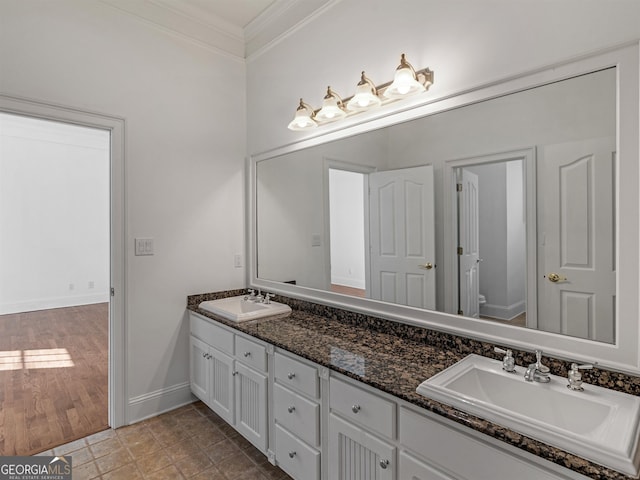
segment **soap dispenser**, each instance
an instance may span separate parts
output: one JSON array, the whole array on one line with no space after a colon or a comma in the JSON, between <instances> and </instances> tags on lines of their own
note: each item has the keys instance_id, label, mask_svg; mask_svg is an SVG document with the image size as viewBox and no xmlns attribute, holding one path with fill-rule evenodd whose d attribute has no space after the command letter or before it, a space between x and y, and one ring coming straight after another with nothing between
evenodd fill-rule
<instances>
[{"instance_id":1,"label":"soap dispenser","mask_svg":"<svg viewBox=\"0 0 640 480\"><path fill-rule=\"evenodd\" d=\"M500 353L505 355L502 360L503 366L503 370L510 373L515 373L515 360L513 357L513 352L509 349L503 349L495 346L494 350L496 353Z\"/></svg>"}]
</instances>

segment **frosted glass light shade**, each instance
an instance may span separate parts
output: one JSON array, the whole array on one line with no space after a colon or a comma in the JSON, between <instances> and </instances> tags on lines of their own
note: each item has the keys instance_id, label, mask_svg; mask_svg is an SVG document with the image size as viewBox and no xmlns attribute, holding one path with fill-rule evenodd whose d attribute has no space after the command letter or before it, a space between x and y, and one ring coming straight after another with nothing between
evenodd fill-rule
<instances>
[{"instance_id":1,"label":"frosted glass light shade","mask_svg":"<svg viewBox=\"0 0 640 480\"><path fill-rule=\"evenodd\" d=\"M427 89L421 83L416 80L414 71L408 67L397 69L394 76L394 80L390 86L384 91L384 96L388 98L401 98L423 92Z\"/></svg>"},{"instance_id":2,"label":"frosted glass light shade","mask_svg":"<svg viewBox=\"0 0 640 480\"><path fill-rule=\"evenodd\" d=\"M301 98L300 103L297 109L293 120L287 125L290 130L297 131L306 130L317 127L317 123L312 118L313 113L313 109L304 103Z\"/></svg>"},{"instance_id":3,"label":"frosted glass light shade","mask_svg":"<svg viewBox=\"0 0 640 480\"><path fill-rule=\"evenodd\" d=\"M347 109L351 111L361 111L376 107L381 105L381 99L373 93L372 88L368 83L357 85L356 92L352 98L347 104Z\"/></svg>"},{"instance_id":4,"label":"frosted glass light shade","mask_svg":"<svg viewBox=\"0 0 640 480\"><path fill-rule=\"evenodd\" d=\"M328 87L327 94L324 98L322 108L317 113L315 117L319 122L330 122L342 119L347 115L340 105L342 103L338 96Z\"/></svg>"}]
</instances>

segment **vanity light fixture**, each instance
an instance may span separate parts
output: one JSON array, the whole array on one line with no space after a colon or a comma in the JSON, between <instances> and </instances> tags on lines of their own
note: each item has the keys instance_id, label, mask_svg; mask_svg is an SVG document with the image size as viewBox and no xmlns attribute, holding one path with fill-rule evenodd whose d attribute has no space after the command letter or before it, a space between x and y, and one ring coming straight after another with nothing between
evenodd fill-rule
<instances>
[{"instance_id":1,"label":"vanity light fixture","mask_svg":"<svg viewBox=\"0 0 640 480\"><path fill-rule=\"evenodd\" d=\"M300 98L300 102L295 114L294 119L289 123L288 128L291 130L298 131L305 130L317 127L317 123L314 119L315 113L312 107L304 102L302 98Z\"/></svg>"},{"instance_id":2,"label":"vanity light fixture","mask_svg":"<svg viewBox=\"0 0 640 480\"><path fill-rule=\"evenodd\" d=\"M328 85L327 92L323 100L323 106L315 115L317 120L321 122L332 122L344 118L346 115L343 102L339 95L337 94Z\"/></svg>"},{"instance_id":3,"label":"vanity light fixture","mask_svg":"<svg viewBox=\"0 0 640 480\"><path fill-rule=\"evenodd\" d=\"M315 110L301 99L293 120L289 123L288 128L296 131L307 130L323 124L336 121L357 113L428 90L433 83L433 71L427 68L416 71L402 53L399 65L396 70L394 80L377 86L362 72L360 81L357 85L355 94L343 100L329 86L323 101L322 108Z\"/></svg>"}]
</instances>

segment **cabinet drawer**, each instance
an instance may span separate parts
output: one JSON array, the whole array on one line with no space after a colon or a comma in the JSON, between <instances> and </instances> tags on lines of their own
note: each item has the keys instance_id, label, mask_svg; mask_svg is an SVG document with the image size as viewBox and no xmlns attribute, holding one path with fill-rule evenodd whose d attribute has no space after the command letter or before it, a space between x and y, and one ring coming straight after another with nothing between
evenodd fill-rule
<instances>
[{"instance_id":1,"label":"cabinet drawer","mask_svg":"<svg viewBox=\"0 0 640 480\"><path fill-rule=\"evenodd\" d=\"M236 358L247 365L251 366L261 371L267 371L267 363L266 348L262 345L247 339L236 334L235 341L235 346Z\"/></svg>"},{"instance_id":2,"label":"cabinet drawer","mask_svg":"<svg viewBox=\"0 0 640 480\"><path fill-rule=\"evenodd\" d=\"M276 352L275 357L275 378L280 383L314 398L318 398L318 390L319 380L316 368L305 364L292 358Z\"/></svg>"},{"instance_id":3,"label":"cabinet drawer","mask_svg":"<svg viewBox=\"0 0 640 480\"><path fill-rule=\"evenodd\" d=\"M330 381L330 407L332 411L340 413L341 415L389 438L395 438L395 403L384 399L355 386L331 376Z\"/></svg>"},{"instance_id":4,"label":"cabinet drawer","mask_svg":"<svg viewBox=\"0 0 640 480\"><path fill-rule=\"evenodd\" d=\"M278 466L290 475L297 480L318 480L320 477L320 453L316 450L309 447L278 425L276 425L276 445L275 449Z\"/></svg>"},{"instance_id":5,"label":"cabinet drawer","mask_svg":"<svg viewBox=\"0 0 640 480\"><path fill-rule=\"evenodd\" d=\"M223 328L195 314L191 313L190 316L190 330L192 335L200 339L206 343L226 353L233 355L234 341L234 334L230 331Z\"/></svg>"},{"instance_id":6,"label":"cabinet drawer","mask_svg":"<svg viewBox=\"0 0 640 480\"><path fill-rule=\"evenodd\" d=\"M289 390L278 384L275 384L273 392L274 396L274 415L276 422L280 424L309 444L315 446L319 445L319 428L320 408L318 403L309 400Z\"/></svg>"},{"instance_id":7,"label":"cabinet drawer","mask_svg":"<svg viewBox=\"0 0 640 480\"><path fill-rule=\"evenodd\" d=\"M561 477L540 465L534 464L522 458L493 447L470 435L464 433L435 420L426 417L403 407L400 411L399 418L400 443L405 447L415 452L439 470L450 472L457 478L470 479L484 479L513 478L516 471L518 480L556 480ZM461 452L464 452L462 461Z\"/></svg>"},{"instance_id":8,"label":"cabinet drawer","mask_svg":"<svg viewBox=\"0 0 640 480\"><path fill-rule=\"evenodd\" d=\"M399 479L424 480L455 480L454 478L435 469L404 451L401 451L399 458Z\"/></svg>"}]
</instances>

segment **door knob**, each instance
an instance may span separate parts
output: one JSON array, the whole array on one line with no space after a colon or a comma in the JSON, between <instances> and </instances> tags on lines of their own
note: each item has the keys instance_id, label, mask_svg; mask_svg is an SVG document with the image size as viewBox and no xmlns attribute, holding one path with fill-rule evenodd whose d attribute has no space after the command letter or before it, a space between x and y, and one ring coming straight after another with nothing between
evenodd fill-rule
<instances>
[{"instance_id":1,"label":"door knob","mask_svg":"<svg viewBox=\"0 0 640 480\"><path fill-rule=\"evenodd\" d=\"M432 262L428 262L424 264L420 264L419 267L425 269L430 270L436 266L431 263Z\"/></svg>"},{"instance_id":2,"label":"door knob","mask_svg":"<svg viewBox=\"0 0 640 480\"><path fill-rule=\"evenodd\" d=\"M567 278L556 273L551 273L547 275L547 277L551 282L556 283L560 281L565 281L569 280Z\"/></svg>"}]
</instances>

